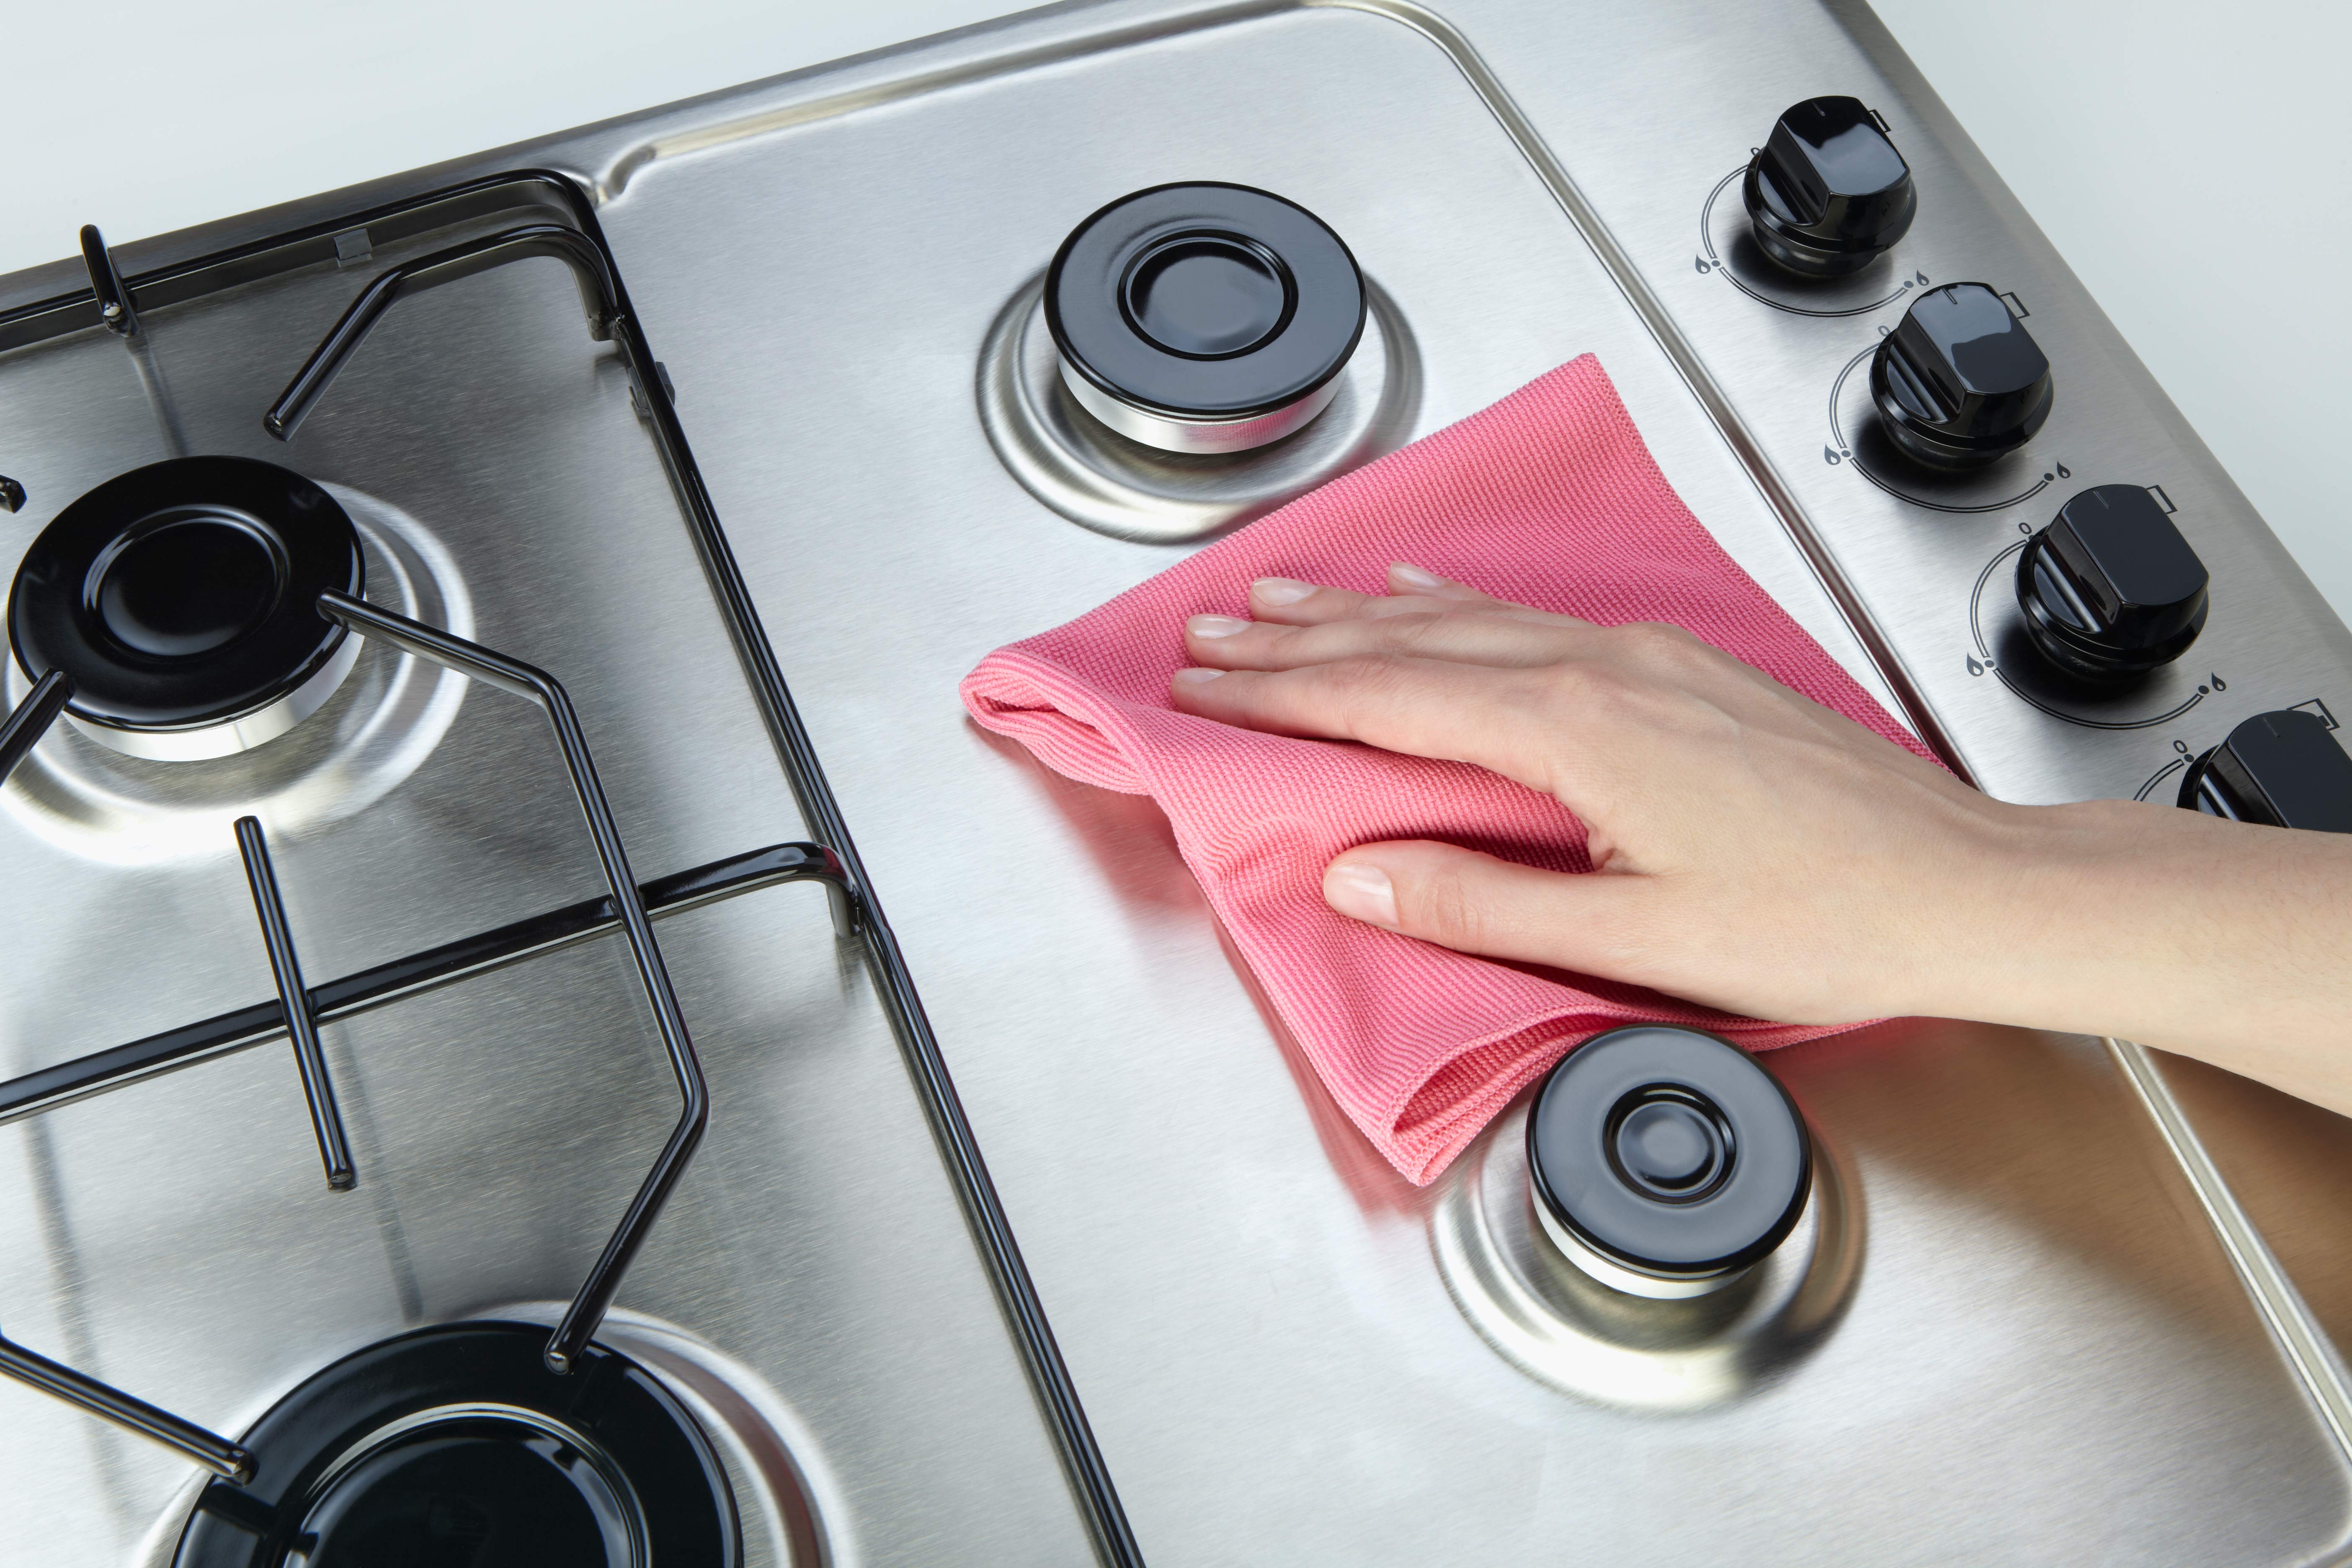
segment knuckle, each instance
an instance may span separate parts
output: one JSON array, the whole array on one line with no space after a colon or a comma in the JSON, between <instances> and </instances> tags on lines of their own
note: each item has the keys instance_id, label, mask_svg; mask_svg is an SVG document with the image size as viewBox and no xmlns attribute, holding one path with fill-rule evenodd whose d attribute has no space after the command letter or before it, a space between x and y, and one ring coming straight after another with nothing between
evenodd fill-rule
<instances>
[{"instance_id":1,"label":"knuckle","mask_svg":"<svg viewBox=\"0 0 2352 1568\"><path fill-rule=\"evenodd\" d=\"M1377 701L1395 695L1404 671L1398 659L1383 651L1354 654L1323 667L1324 679L1339 697L1354 701Z\"/></svg>"},{"instance_id":2,"label":"knuckle","mask_svg":"<svg viewBox=\"0 0 2352 1568\"><path fill-rule=\"evenodd\" d=\"M1426 650L1443 638L1445 617L1440 614L1417 613L1387 617L1375 624L1375 640L1383 651L1408 655Z\"/></svg>"},{"instance_id":3,"label":"knuckle","mask_svg":"<svg viewBox=\"0 0 2352 1568\"><path fill-rule=\"evenodd\" d=\"M1686 660L1703 647L1695 636L1678 626L1659 622L1630 623L1620 628L1622 638L1637 658L1674 665Z\"/></svg>"},{"instance_id":4,"label":"knuckle","mask_svg":"<svg viewBox=\"0 0 2352 1568\"><path fill-rule=\"evenodd\" d=\"M1633 716L1639 709L1638 686L1615 667L1597 661L1579 660L1554 666L1542 672L1539 701L1545 706L1570 713L1581 724L1607 723Z\"/></svg>"},{"instance_id":5,"label":"knuckle","mask_svg":"<svg viewBox=\"0 0 2352 1568\"><path fill-rule=\"evenodd\" d=\"M1654 669L1678 684L1687 686L1722 675L1727 670L1745 675L1748 668L1681 626L1656 626L1647 633L1643 650Z\"/></svg>"},{"instance_id":6,"label":"knuckle","mask_svg":"<svg viewBox=\"0 0 2352 1568\"><path fill-rule=\"evenodd\" d=\"M1428 933L1451 945L1475 947L1484 938L1487 922L1484 908L1462 875L1459 866L1444 865L1432 869L1416 880L1401 913L1407 929Z\"/></svg>"}]
</instances>

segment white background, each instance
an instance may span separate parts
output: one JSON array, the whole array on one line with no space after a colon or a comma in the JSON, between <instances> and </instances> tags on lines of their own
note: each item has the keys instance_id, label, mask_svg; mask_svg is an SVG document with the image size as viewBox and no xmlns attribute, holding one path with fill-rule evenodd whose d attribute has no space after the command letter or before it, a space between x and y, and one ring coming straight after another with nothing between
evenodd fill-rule
<instances>
[{"instance_id":1,"label":"white background","mask_svg":"<svg viewBox=\"0 0 2352 1568\"><path fill-rule=\"evenodd\" d=\"M2352 304L2340 277L2352 245L2352 7L2315 0L1879 0L1878 12L2184 412L2339 611L2352 620L2352 547L2337 473L2352 438ZM114 2L99 7L0 0L0 273L70 254L79 225L96 221L119 243L985 19L1008 8L990 0L667 0L643 7L583 0L559 6L509 0Z\"/></svg>"}]
</instances>

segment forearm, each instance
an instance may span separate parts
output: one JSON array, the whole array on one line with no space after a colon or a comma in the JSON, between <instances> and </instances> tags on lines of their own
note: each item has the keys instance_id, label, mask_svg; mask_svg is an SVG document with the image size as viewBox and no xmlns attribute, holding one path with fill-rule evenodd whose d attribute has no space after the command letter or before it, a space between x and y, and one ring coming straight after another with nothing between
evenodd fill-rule
<instances>
[{"instance_id":1,"label":"forearm","mask_svg":"<svg viewBox=\"0 0 2352 1568\"><path fill-rule=\"evenodd\" d=\"M1969 937L1953 942L1950 961L1922 967L1938 992L1919 1011L2111 1036L2190 1055L2352 1114L2352 837L2241 826L2179 809L2114 801L2067 806L2004 808L2007 853L1989 858L1985 875L1952 918L1972 922Z\"/></svg>"}]
</instances>

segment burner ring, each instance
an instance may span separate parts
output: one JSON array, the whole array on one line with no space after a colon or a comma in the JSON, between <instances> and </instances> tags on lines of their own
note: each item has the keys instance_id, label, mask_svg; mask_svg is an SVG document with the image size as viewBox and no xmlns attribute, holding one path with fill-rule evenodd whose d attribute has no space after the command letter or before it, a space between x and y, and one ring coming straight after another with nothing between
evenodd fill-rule
<instances>
[{"instance_id":1,"label":"burner ring","mask_svg":"<svg viewBox=\"0 0 2352 1568\"><path fill-rule=\"evenodd\" d=\"M1812 1182L1811 1142L1801 1113L1784 1089L1752 1056L1716 1036L1680 1026L1636 1025L1603 1032L1570 1053L1544 1081L1528 1121L1528 1162L1537 1216L1565 1257L1617 1290L1664 1299L1698 1296L1727 1288L1786 1238L1802 1209Z\"/></svg>"},{"instance_id":2,"label":"burner ring","mask_svg":"<svg viewBox=\"0 0 2352 1568\"><path fill-rule=\"evenodd\" d=\"M1067 236L1048 268L1044 292L1045 321L1061 356L1063 379L1078 404L1114 431L1160 449L1198 454L1233 453L1267 445L1304 426L1330 402L1364 330L1368 295L1354 259L1337 234L1307 210L1262 190L1229 184L1202 181L1161 185L1131 194L1095 212Z\"/></svg>"},{"instance_id":3,"label":"burner ring","mask_svg":"<svg viewBox=\"0 0 2352 1568\"><path fill-rule=\"evenodd\" d=\"M178 1546L174 1568L326 1568L385 1561L479 1561L531 1568L739 1567L740 1530L721 1460L684 1405L643 1367L600 1345L592 1345L575 1373L561 1377L544 1368L545 1327L479 1321L423 1331L370 1346L318 1373L266 1413L242 1440L257 1459L255 1479L242 1489L219 1480L203 1489Z\"/></svg>"},{"instance_id":4,"label":"burner ring","mask_svg":"<svg viewBox=\"0 0 2352 1568\"><path fill-rule=\"evenodd\" d=\"M528 1518L535 1548L546 1560L589 1568L643 1568L646 1562L644 1515L626 1479L596 1443L544 1413L496 1404L437 1408L392 1423L334 1464L314 1490L297 1533L313 1542L304 1561L331 1565L356 1544L371 1562L404 1546L421 1556L458 1543L478 1551L494 1547L502 1516Z\"/></svg>"},{"instance_id":5,"label":"burner ring","mask_svg":"<svg viewBox=\"0 0 2352 1568\"><path fill-rule=\"evenodd\" d=\"M18 663L32 679L62 668L76 683L67 712L83 732L120 752L175 761L227 755L278 737L325 702L356 659L358 640L312 608L323 589L362 595L365 574L358 534L344 509L310 479L268 462L214 455L170 460L127 472L91 489L61 510L26 552L9 595L9 640Z\"/></svg>"}]
</instances>

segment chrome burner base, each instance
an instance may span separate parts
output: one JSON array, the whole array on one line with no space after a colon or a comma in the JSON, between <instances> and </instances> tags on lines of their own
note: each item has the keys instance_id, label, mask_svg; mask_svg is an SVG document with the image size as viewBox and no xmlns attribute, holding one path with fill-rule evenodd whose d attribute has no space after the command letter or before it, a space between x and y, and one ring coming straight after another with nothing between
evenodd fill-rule
<instances>
[{"instance_id":1,"label":"chrome burner base","mask_svg":"<svg viewBox=\"0 0 2352 1568\"><path fill-rule=\"evenodd\" d=\"M1329 395L1318 416L1277 439L1244 451L1166 451L1108 426L1076 398L1044 318L1041 276L1028 282L999 313L982 351L978 390L982 422L999 459L1027 490L1060 515L1096 531L1137 542L1177 543L1202 539L1262 514L1407 442L1414 433L1422 388L1418 352L1395 303L1368 279L1368 311L1362 337L1348 366L1314 395Z\"/></svg>"},{"instance_id":2,"label":"chrome burner base","mask_svg":"<svg viewBox=\"0 0 2352 1568\"><path fill-rule=\"evenodd\" d=\"M1794 1369L1838 1323L1859 1279L1864 1239L1864 1217L1853 1173L1816 1136L1813 1191L1793 1231L1773 1253L1706 1294L1669 1300L1612 1289L1567 1259L1539 1223L1529 1190L1525 1148L1526 1108L1521 1105L1499 1118L1448 1173L1430 1220L1433 1247L1450 1296L1483 1339L1521 1372L1563 1393L1607 1405L1658 1411L1693 1411L1737 1401Z\"/></svg>"},{"instance_id":3,"label":"chrome burner base","mask_svg":"<svg viewBox=\"0 0 2352 1568\"><path fill-rule=\"evenodd\" d=\"M338 690L359 659L363 639L345 634L333 656L307 680L265 707L226 722L183 730L134 730L92 722L68 712L65 720L76 731L119 753L156 761L190 762L212 760L255 749L288 733L320 709Z\"/></svg>"}]
</instances>

